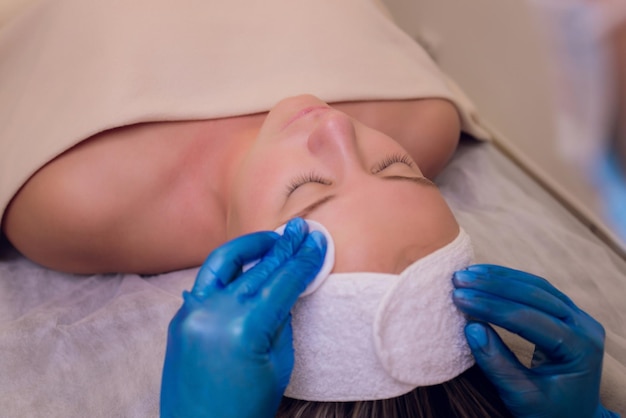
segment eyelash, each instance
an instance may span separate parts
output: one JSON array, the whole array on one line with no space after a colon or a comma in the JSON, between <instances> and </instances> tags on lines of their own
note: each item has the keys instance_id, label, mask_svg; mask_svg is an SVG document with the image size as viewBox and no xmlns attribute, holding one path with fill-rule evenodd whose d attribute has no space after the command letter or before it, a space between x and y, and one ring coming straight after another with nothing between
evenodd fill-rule
<instances>
[{"instance_id":1,"label":"eyelash","mask_svg":"<svg viewBox=\"0 0 626 418\"><path fill-rule=\"evenodd\" d=\"M325 185L332 185L331 181L314 172L309 172L309 173L301 175L291 180L287 188L287 196L291 195L299 187L307 183L317 183ZM413 168L413 163L410 157L406 154L396 153L398 154L392 154L387 156L372 169L372 174L378 173L390 166L396 163L401 163Z\"/></svg>"},{"instance_id":2,"label":"eyelash","mask_svg":"<svg viewBox=\"0 0 626 418\"><path fill-rule=\"evenodd\" d=\"M324 178L318 174L314 172L309 172L309 173L301 175L293 179L290 183L287 188L287 196L291 195L297 188L307 183L319 183L325 185L330 185L331 181Z\"/></svg>"},{"instance_id":3,"label":"eyelash","mask_svg":"<svg viewBox=\"0 0 626 418\"><path fill-rule=\"evenodd\" d=\"M372 171L372 174L375 174L379 172L396 163L401 163L406 165L412 168L413 167L413 163L410 157L406 154L396 153L398 154L393 154L386 156L383 160L378 163Z\"/></svg>"}]
</instances>

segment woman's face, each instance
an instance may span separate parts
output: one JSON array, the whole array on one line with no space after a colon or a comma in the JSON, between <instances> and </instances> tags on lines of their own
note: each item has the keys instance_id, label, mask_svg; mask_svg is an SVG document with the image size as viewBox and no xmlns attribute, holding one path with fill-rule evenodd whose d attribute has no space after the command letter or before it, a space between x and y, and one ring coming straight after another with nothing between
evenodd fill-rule
<instances>
[{"instance_id":1,"label":"woman's face","mask_svg":"<svg viewBox=\"0 0 626 418\"><path fill-rule=\"evenodd\" d=\"M335 272L362 271L398 273L411 263L452 241L459 232L456 220L436 187L423 176L419 168L395 140L356 121L312 96L305 95L286 99L277 104L268 115L255 142L244 157L231 187L227 229L228 239L257 230L272 230L296 216L319 221L330 231L336 246Z\"/></svg>"}]
</instances>

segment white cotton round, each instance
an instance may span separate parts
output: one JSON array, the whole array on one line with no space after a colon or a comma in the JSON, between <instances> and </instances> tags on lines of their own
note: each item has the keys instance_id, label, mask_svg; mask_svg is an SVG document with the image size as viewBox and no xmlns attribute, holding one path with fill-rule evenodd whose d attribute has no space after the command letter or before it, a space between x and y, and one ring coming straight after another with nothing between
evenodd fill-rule
<instances>
[{"instance_id":1,"label":"white cotton round","mask_svg":"<svg viewBox=\"0 0 626 418\"><path fill-rule=\"evenodd\" d=\"M316 291L325 281L329 276L334 266L335 258L335 247L333 239L328 230L321 224L315 221L305 219L305 222L308 224L309 232L318 231L322 233L326 237L327 243L327 248L323 264L315 278L299 296L302 297L309 295ZM257 264L261 260L255 260L243 266L242 271L245 272ZM274 230L279 234L282 235L287 224L283 224Z\"/></svg>"}]
</instances>

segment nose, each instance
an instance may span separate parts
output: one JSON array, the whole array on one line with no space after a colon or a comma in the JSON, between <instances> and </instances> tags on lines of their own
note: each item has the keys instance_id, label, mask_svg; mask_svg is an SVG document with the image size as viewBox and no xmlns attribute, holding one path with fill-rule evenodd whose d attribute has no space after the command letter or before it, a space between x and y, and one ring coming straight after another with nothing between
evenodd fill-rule
<instances>
[{"instance_id":1,"label":"nose","mask_svg":"<svg viewBox=\"0 0 626 418\"><path fill-rule=\"evenodd\" d=\"M360 166L361 164L354 121L345 114L337 112L333 112L320 120L318 124L308 137L307 146L310 152L319 159L332 170L340 170L354 166Z\"/></svg>"}]
</instances>

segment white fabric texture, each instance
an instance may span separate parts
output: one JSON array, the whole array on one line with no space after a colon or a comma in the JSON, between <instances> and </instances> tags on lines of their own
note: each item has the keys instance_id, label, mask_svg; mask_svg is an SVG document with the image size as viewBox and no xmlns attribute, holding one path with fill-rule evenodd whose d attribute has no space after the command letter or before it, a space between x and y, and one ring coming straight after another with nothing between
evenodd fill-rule
<instances>
[{"instance_id":1,"label":"white fabric texture","mask_svg":"<svg viewBox=\"0 0 626 418\"><path fill-rule=\"evenodd\" d=\"M142 277L134 274L85 276L64 274L41 268L5 248L0 254L0 415L8 417L47 417L52 418L157 417L161 374L164 356L168 323L182 303L181 292L192 287L197 268L149 277ZM626 262L620 259L556 201L489 144L462 144L452 163L436 181L460 223L472 238L476 262L490 262L524 270L545 277L604 325L607 333L601 396L605 407L626 415L626 285ZM532 346L509 334L502 333L524 361L529 361Z\"/></svg>"},{"instance_id":2,"label":"white fabric texture","mask_svg":"<svg viewBox=\"0 0 626 418\"><path fill-rule=\"evenodd\" d=\"M312 294L298 300L292 311L295 358L294 369L285 395L292 398L314 401L352 401L386 399L403 395L417 387L437 384L453 379L474 364L463 330L466 319L452 303L452 274L468 266L472 261L473 253L469 236L461 229L457 238L445 246L410 265L400 274L371 273L367 272L334 273Z\"/></svg>"},{"instance_id":3,"label":"white fabric texture","mask_svg":"<svg viewBox=\"0 0 626 418\"><path fill-rule=\"evenodd\" d=\"M246 0L38 0L35 4L6 25L0 32L0 214L23 184L47 162L88 137L112 128L141 122L208 119L267 111L283 98L306 93L313 94L327 102L437 97L451 100L459 109L464 130L476 137L486 138L490 135L477 123L478 117L470 102L453 86L421 47L391 21L378 0L321 0L306 2L283 0L250 1Z\"/></svg>"}]
</instances>

